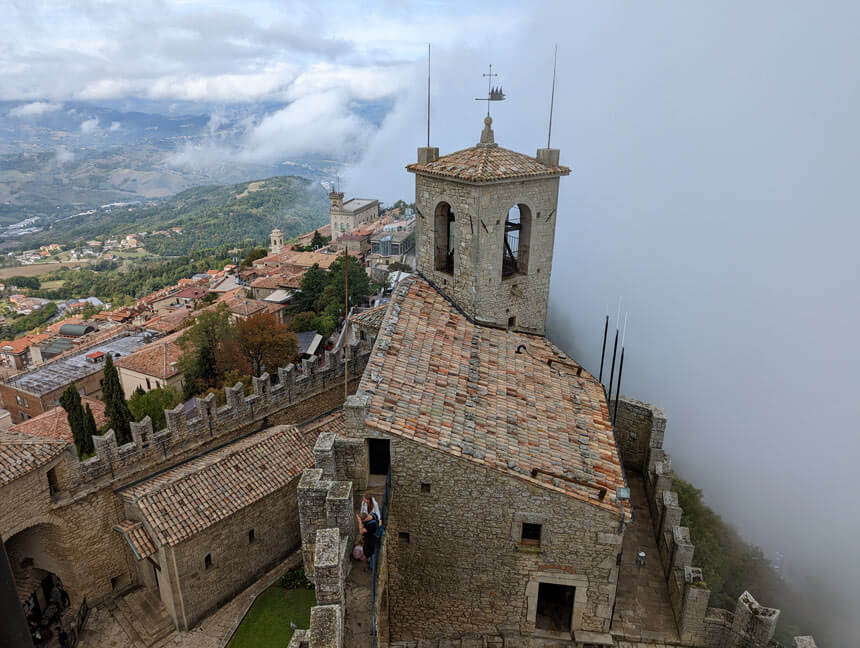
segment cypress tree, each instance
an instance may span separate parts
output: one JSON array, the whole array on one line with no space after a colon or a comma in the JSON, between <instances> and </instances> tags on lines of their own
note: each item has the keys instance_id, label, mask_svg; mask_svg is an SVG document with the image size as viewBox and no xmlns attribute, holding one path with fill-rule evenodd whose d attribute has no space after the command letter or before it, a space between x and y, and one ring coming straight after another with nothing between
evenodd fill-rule
<instances>
[{"instance_id":1,"label":"cypress tree","mask_svg":"<svg viewBox=\"0 0 860 648\"><path fill-rule=\"evenodd\" d=\"M66 388L60 397L59 402L67 413L68 422L72 432L73 438L79 457L82 457L87 450L84 431L84 414L81 404L81 399L74 382ZM90 441L90 453L92 446L92 441Z\"/></svg>"},{"instance_id":2,"label":"cypress tree","mask_svg":"<svg viewBox=\"0 0 860 648\"><path fill-rule=\"evenodd\" d=\"M132 440L130 425L132 418L119 378L115 365L109 352L106 357L102 390L102 399L105 404L105 412L111 428L115 432L118 444L122 445Z\"/></svg>"},{"instance_id":3,"label":"cypress tree","mask_svg":"<svg viewBox=\"0 0 860 648\"><path fill-rule=\"evenodd\" d=\"M85 447L85 452L91 455L94 451L94 446L92 437L98 433L98 432L95 420L89 404L86 404L83 419L83 436Z\"/></svg>"}]
</instances>

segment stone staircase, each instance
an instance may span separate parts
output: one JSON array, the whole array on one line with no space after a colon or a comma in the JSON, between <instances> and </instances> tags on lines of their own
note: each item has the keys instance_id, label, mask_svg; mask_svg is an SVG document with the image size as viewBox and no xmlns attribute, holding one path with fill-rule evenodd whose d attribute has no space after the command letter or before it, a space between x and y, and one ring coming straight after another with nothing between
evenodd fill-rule
<instances>
[{"instance_id":1,"label":"stone staircase","mask_svg":"<svg viewBox=\"0 0 860 648\"><path fill-rule=\"evenodd\" d=\"M110 607L111 613L132 641L135 648L160 648L169 642L177 631L173 622L159 599L146 588L140 587L117 599Z\"/></svg>"}]
</instances>

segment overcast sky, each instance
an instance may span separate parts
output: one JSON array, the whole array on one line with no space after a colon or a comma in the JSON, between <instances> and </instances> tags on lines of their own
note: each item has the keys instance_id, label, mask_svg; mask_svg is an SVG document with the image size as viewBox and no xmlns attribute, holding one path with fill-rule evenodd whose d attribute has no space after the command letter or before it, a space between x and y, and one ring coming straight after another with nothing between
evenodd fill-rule
<instances>
[{"instance_id":1,"label":"overcast sky","mask_svg":"<svg viewBox=\"0 0 860 648\"><path fill-rule=\"evenodd\" d=\"M562 181L549 325L552 337L596 373L603 316L623 296L623 310L630 313L623 392L663 405L670 417L666 443L679 473L704 489L708 501L751 539L794 560L815 561L859 603L860 564L853 547L860 530L855 474L860 456L860 400L856 370L860 354L858 221L860 152L860 4L853 2L676 2L503 3L391 2L369 7L348 3L242 3L240 9L216 2L77 3L63 10L54 3L14 2L0 25L0 98L27 100L22 119L70 101L142 98L213 105L272 101L293 103L248 125L238 157L271 160L302 152L346 151L345 187L348 193L390 200L413 197L413 178L403 170L425 138L426 43L432 40L432 143L446 153L478 142L484 107L472 100L486 91L482 73L492 61L510 98L494 108L496 142L528 153L545 144L553 43L559 44L559 76L552 142L574 174ZM355 102L392 100L393 109L379 128L357 115Z\"/></svg>"}]
</instances>

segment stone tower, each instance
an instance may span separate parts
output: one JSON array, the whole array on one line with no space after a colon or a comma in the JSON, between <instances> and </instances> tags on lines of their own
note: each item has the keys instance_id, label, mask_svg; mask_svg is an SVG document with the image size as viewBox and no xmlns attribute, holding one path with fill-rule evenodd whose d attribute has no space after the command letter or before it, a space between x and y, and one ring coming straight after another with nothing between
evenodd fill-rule
<instances>
[{"instance_id":1,"label":"stone tower","mask_svg":"<svg viewBox=\"0 0 860 648\"><path fill-rule=\"evenodd\" d=\"M272 230L270 237L270 254L276 254L283 250L284 246L284 234L278 227Z\"/></svg>"},{"instance_id":2,"label":"stone tower","mask_svg":"<svg viewBox=\"0 0 860 648\"><path fill-rule=\"evenodd\" d=\"M418 148L418 162L406 168L416 176L415 202L418 215L416 249L418 271L432 281L476 322L544 335L553 253L559 178L570 173L570 169L559 165L559 149L538 149L536 158L500 147L495 143L491 119L488 115L477 146L439 157L438 148Z\"/></svg>"}]
</instances>

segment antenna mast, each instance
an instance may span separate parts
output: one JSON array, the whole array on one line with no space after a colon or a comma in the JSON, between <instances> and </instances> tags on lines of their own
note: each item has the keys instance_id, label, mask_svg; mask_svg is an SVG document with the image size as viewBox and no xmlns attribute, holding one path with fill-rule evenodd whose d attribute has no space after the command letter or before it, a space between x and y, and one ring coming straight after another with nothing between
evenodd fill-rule
<instances>
[{"instance_id":1,"label":"antenna mast","mask_svg":"<svg viewBox=\"0 0 860 648\"><path fill-rule=\"evenodd\" d=\"M431 97L430 82L430 43L428 43L428 50L427 73L427 147L430 148L430 101Z\"/></svg>"},{"instance_id":2,"label":"antenna mast","mask_svg":"<svg viewBox=\"0 0 860 648\"><path fill-rule=\"evenodd\" d=\"M553 75L552 83L551 100L548 131L547 148L548 150L550 147L551 134L552 126L552 121L554 105L554 94L556 82L556 74L557 52L558 47L556 43L554 52Z\"/></svg>"}]
</instances>

